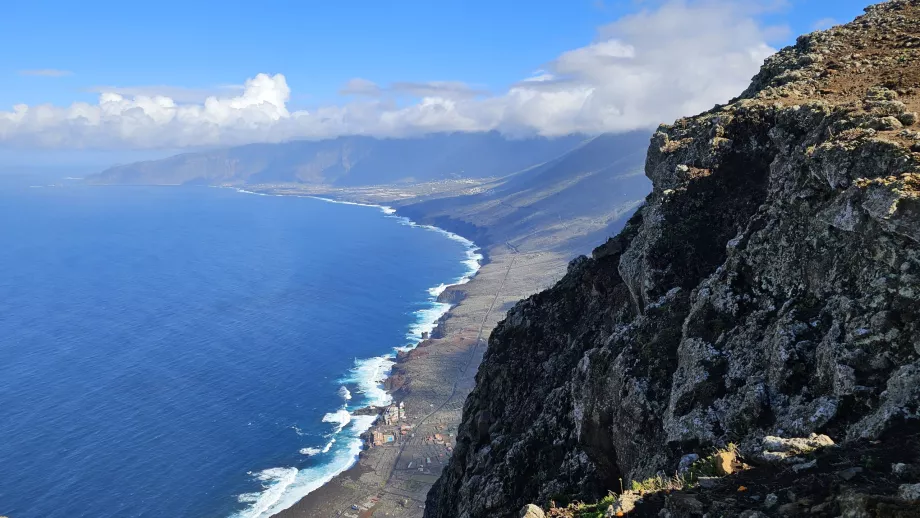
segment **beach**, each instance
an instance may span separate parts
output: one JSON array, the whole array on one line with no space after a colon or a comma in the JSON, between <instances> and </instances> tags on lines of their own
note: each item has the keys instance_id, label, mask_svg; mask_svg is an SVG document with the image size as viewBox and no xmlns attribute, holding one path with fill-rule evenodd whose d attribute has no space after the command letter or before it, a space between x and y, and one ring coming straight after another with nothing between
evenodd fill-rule
<instances>
[{"instance_id":1,"label":"beach","mask_svg":"<svg viewBox=\"0 0 920 518\"><path fill-rule=\"evenodd\" d=\"M439 296L441 300L458 301L442 319L432 335L411 351L400 354L392 373L385 383L395 402L405 405L401 417L388 425L379 420L368 435L378 432L385 442L378 445L366 445L355 465L276 516L291 518L329 516L361 517L380 516L422 516L427 491L437 479L450 456L466 396L473 387L477 368L485 351L490 332L514 303L538 290L563 273L566 263L564 256L549 252L520 253L504 244L486 249L488 260L470 282L449 287ZM386 442L388 434L393 442Z\"/></svg>"},{"instance_id":2,"label":"beach","mask_svg":"<svg viewBox=\"0 0 920 518\"><path fill-rule=\"evenodd\" d=\"M25 237L8 228L3 243L28 243L24 250L50 250L54 253L21 253L8 263L9 298L16 306L5 314L10 340L23 346L4 350L10 360L2 406L11 418L2 423L8 439L0 446L8 472L18 475L3 486L5 515L46 518L81 514L94 517L181 516L268 517L293 504L353 464L375 415L354 415L364 405L386 405L391 397L380 383L396 360L396 349L416 346L450 305L435 300L443 285L461 281L475 271L473 243L432 228L420 228L379 208L349 206L293 197L256 196L218 188L76 187L64 189L24 189L3 193L7 212L26 215L33 225ZM117 471L119 491L111 491L108 477Z\"/></svg>"},{"instance_id":3,"label":"beach","mask_svg":"<svg viewBox=\"0 0 920 518\"><path fill-rule=\"evenodd\" d=\"M403 403L404 411L389 425L379 420L365 435L365 444L356 463L275 516L287 518L342 516L347 517L393 516L422 517L426 496L450 458L465 401L475 384L475 377L493 329L515 303L554 284L564 275L569 261L618 229L639 202L628 199L585 219L580 208L570 213L544 212L523 222L507 211L520 201L496 203L475 193L483 191L479 181L451 181L412 185L345 188L299 185L265 185L248 187L257 193L287 196L305 196L343 203L376 206L390 216L403 218L407 223L434 228L475 242L484 261L469 283L439 288L438 301L450 306L430 335L424 336L413 350L399 353L392 371L383 384L395 403ZM471 201L454 205L451 199Z\"/></svg>"}]
</instances>

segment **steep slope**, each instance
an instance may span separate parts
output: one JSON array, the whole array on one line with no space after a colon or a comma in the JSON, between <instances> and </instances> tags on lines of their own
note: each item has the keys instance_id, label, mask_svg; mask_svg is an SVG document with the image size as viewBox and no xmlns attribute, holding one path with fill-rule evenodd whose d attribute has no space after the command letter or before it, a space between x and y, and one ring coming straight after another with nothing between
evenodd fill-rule
<instances>
[{"instance_id":1,"label":"steep slope","mask_svg":"<svg viewBox=\"0 0 920 518\"><path fill-rule=\"evenodd\" d=\"M110 184L226 184L303 183L347 186L426 181L457 177L477 178L507 175L553 159L577 146L585 137L509 139L495 132L438 134L415 138L389 139L355 136L319 141L295 141L277 144L256 144L204 152L183 154L165 159L117 166L89 178L91 182Z\"/></svg>"},{"instance_id":2,"label":"steep slope","mask_svg":"<svg viewBox=\"0 0 920 518\"><path fill-rule=\"evenodd\" d=\"M674 474L681 456L734 441L753 456L765 435L801 437L818 431L845 445L880 438L890 428L920 419L920 134L916 130L920 73L920 0L894 0L867 9L867 14L848 25L805 36L767 61L749 89L729 105L658 128L651 141L645 172L654 185L651 195L618 236L570 264L567 275L553 288L519 303L492 334L475 388L467 400L454 454L428 499L425 514L430 518L512 516L527 502L545 504L559 496L591 499L619 489L620 480L641 480L660 471ZM897 486L880 488L897 498Z\"/></svg>"},{"instance_id":3,"label":"steep slope","mask_svg":"<svg viewBox=\"0 0 920 518\"><path fill-rule=\"evenodd\" d=\"M556 159L486 185L477 194L429 200L400 207L400 213L419 221L426 221L461 230L468 227L467 233L475 236L479 244L507 243L522 250L555 250L565 252L588 249L594 243L616 233L650 190L651 184L642 173L649 133L635 132L622 135L602 135L591 139Z\"/></svg>"}]
</instances>

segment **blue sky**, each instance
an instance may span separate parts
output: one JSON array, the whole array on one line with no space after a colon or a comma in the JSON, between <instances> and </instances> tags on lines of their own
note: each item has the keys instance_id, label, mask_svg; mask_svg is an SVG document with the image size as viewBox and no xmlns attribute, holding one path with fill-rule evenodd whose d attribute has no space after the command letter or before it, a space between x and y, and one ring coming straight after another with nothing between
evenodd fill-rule
<instances>
[{"instance_id":1,"label":"blue sky","mask_svg":"<svg viewBox=\"0 0 920 518\"><path fill-rule=\"evenodd\" d=\"M283 84L275 81L283 107L265 119L285 119L301 110L316 117L319 108L349 106L325 115L323 120L342 119L336 127L272 130L271 134L196 137L186 142L164 140L151 133L149 145L142 141L94 130L93 136L65 142L65 137L43 138L46 128L19 122L0 142L0 147L178 147L297 137L314 138L349 132L394 133L417 130L526 128L545 135L571 131L625 130L672 114L664 112L612 123L614 116L580 126L575 117L561 122L519 116L510 122L495 113L509 111L489 98L450 121L415 114L415 118L386 129L374 123L397 107L413 106L424 95L389 85L452 80L481 96L503 96L515 85L545 68L552 71L545 77L579 76L581 88L590 77L610 83L617 77L592 74L591 64L572 52L605 40L605 27L643 11L653 16L676 2L592 0L309 1L217 2L180 1L124 2L34 0L4 3L0 45L6 50L0 66L0 124L4 111L11 118L14 105L66 107L77 101L97 105L101 91L112 91L129 100L138 95L164 95L179 103L201 103L206 96L231 97L240 94L240 85L260 74L283 74ZM729 0L687 1L675 16L685 16L688 28L700 24L700 41L727 33L750 21L758 38L774 48L793 42L796 36L830 20L848 21L862 12L864 0ZM343 85L357 77L381 87L370 108L367 98L340 95ZM741 30L716 43L725 52L753 44ZM625 34L621 26L612 37L643 53L642 31ZM732 89L756 72L756 66L725 72ZM733 11L732 15L708 25L699 21L720 9ZM257 118L246 116L246 125L268 124ZM631 105L612 108L619 115L630 113ZM439 111L455 109L457 102L437 105ZM578 61L577 69L566 68L565 57ZM616 59L634 59L613 48ZM595 99L594 112L604 109Z\"/></svg>"}]
</instances>

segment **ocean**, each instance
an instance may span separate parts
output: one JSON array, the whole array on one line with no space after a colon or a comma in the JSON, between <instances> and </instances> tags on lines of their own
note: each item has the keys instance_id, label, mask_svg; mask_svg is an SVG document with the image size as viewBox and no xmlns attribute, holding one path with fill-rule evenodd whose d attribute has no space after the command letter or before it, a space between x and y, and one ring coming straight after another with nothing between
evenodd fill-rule
<instances>
[{"instance_id":1,"label":"ocean","mask_svg":"<svg viewBox=\"0 0 920 518\"><path fill-rule=\"evenodd\" d=\"M447 284L464 282L476 271L479 257L470 241L434 228L417 226L384 208L333 203L313 198L266 196L209 187L90 187L71 180L54 187L0 182L0 513L14 518L115 517L263 518L279 512L354 463L360 448L359 435L369 428L371 418L350 414L356 408L390 401L380 382L390 369L395 349L414 346L448 308L434 299Z\"/></svg>"}]
</instances>

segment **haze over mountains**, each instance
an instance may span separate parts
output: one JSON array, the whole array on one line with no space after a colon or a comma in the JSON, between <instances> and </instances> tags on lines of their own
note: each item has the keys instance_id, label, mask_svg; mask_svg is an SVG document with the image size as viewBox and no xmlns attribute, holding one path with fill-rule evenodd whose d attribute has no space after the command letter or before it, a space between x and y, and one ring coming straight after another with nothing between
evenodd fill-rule
<instances>
[{"instance_id":1,"label":"haze over mountains","mask_svg":"<svg viewBox=\"0 0 920 518\"><path fill-rule=\"evenodd\" d=\"M555 138L510 139L497 132L443 133L405 139L385 139L363 136L351 136L319 141L294 141L276 144L254 144L203 152L187 153L161 160L147 161L113 167L91 177L92 182L110 184L235 184L299 183L347 186L419 182L455 178L480 178L506 175L556 158L579 145L587 137L578 135Z\"/></svg>"},{"instance_id":2,"label":"haze over mountains","mask_svg":"<svg viewBox=\"0 0 920 518\"><path fill-rule=\"evenodd\" d=\"M511 139L497 132L436 134L418 138L384 139L362 136L343 137L320 141L295 141L277 144L256 144L182 155L114 167L88 178L89 182L109 184L280 185L328 186L339 190L360 186L388 186L464 178L480 181L471 188L432 194L416 193L388 204L396 205L402 215L459 232L483 246L502 243L525 250L555 250L570 258L619 230L627 217L641 202L652 186L642 173L650 132L640 131L621 134L605 134L594 137L575 135L558 138ZM342 197L342 192L330 196Z\"/></svg>"},{"instance_id":3,"label":"haze over mountains","mask_svg":"<svg viewBox=\"0 0 920 518\"><path fill-rule=\"evenodd\" d=\"M473 237L482 245L504 243L521 250L555 249L570 256L619 231L628 215L640 205L652 185L642 172L650 133L642 131L617 135L605 134L586 140L570 151L552 160L482 186L479 192L470 195L437 198L409 204L400 208L400 213L417 220L450 227Z\"/></svg>"}]
</instances>

